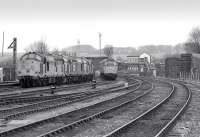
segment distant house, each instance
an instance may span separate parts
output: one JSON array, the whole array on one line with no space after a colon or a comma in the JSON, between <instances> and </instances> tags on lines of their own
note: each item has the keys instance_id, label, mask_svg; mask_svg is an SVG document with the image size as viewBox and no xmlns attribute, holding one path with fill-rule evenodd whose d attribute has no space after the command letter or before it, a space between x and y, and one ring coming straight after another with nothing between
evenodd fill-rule
<instances>
[{"instance_id":1,"label":"distant house","mask_svg":"<svg viewBox=\"0 0 200 137\"><path fill-rule=\"evenodd\" d=\"M139 56L127 56L127 58L126 67L125 67L127 71L131 72L135 72L138 73L140 69L139 62Z\"/></svg>"},{"instance_id":2,"label":"distant house","mask_svg":"<svg viewBox=\"0 0 200 137\"><path fill-rule=\"evenodd\" d=\"M152 61L152 57L149 55L145 53L143 53L138 57L141 58L142 58L149 63L153 62Z\"/></svg>"},{"instance_id":3,"label":"distant house","mask_svg":"<svg viewBox=\"0 0 200 137\"><path fill-rule=\"evenodd\" d=\"M139 62L139 56L127 56L127 63L134 63L138 64Z\"/></svg>"},{"instance_id":4,"label":"distant house","mask_svg":"<svg viewBox=\"0 0 200 137\"><path fill-rule=\"evenodd\" d=\"M120 65L122 64L120 64L119 68L122 69L123 69L123 68L129 72L137 73L147 71L149 70L151 61L151 56L145 53L144 53L140 55L136 54L138 55L130 55L126 57L126 61L125 64Z\"/></svg>"}]
</instances>

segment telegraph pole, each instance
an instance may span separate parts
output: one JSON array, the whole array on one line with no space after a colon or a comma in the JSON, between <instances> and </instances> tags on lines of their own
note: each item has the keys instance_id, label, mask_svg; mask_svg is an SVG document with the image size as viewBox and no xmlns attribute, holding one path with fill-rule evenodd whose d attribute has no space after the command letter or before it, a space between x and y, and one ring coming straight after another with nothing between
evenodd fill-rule
<instances>
[{"instance_id":1,"label":"telegraph pole","mask_svg":"<svg viewBox=\"0 0 200 137\"><path fill-rule=\"evenodd\" d=\"M78 57L80 54L80 47L81 49L80 44L80 39L78 39L77 42L78 47L78 51L75 52L75 54L77 54Z\"/></svg>"},{"instance_id":2,"label":"telegraph pole","mask_svg":"<svg viewBox=\"0 0 200 137\"><path fill-rule=\"evenodd\" d=\"M101 55L101 39L102 35L99 31L98 35L99 33L99 41L100 53L100 57Z\"/></svg>"},{"instance_id":3,"label":"telegraph pole","mask_svg":"<svg viewBox=\"0 0 200 137\"><path fill-rule=\"evenodd\" d=\"M80 45L80 39L77 40L77 45Z\"/></svg>"},{"instance_id":4,"label":"telegraph pole","mask_svg":"<svg viewBox=\"0 0 200 137\"><path fill-rule=\"evenodd\" d=\"M4 48L4 33L3 31L3 36L2 49L2 55L3 57L3 53L4 51L3 52Z\"/></svg>"},{"instance_id":5,"label":"telegraph pole","mask_svg":"<svg viewBox=\"0 0 200 137\"><path fill-rule=\"evenodd\" d=\"M17 67L16 63L17 57L17 38L13 38L13 41L8 48L8 49L13 48L13 59L14 73L14 79L15 81L17 76L16 73Z\"/></svg>"}]
</instances>

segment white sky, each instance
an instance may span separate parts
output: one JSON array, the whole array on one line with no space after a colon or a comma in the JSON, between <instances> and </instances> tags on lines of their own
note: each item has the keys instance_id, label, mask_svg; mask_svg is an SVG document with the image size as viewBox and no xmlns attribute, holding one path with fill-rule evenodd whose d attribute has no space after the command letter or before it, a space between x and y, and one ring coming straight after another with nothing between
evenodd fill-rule
<instances>
[{"instance_id":1,"label":"white sky","mask_svg":"<svg viewBox=\"0 0 200 137\"><path fill-rule=\"evenodd\" d=\"M2 32L5 31L5 47L8 47L14 36L18 38L18 51L20 52L24 51L25 47L34 42L41 39L45 40L50 47L50 49L58 48L59 49L76 44L78 39L80 39L81 44L89 44L98 49L98 32L102 32L102 45L109 44L119 47L124 47L129 46L136 47L149 44L167 44L174 45L186 41L189 33L193 27L200 26L200 7L199 9L200 2L197 0L144 0L86 0L0 0L0 43L2 43Z\"/></svg>"}]
</instances>

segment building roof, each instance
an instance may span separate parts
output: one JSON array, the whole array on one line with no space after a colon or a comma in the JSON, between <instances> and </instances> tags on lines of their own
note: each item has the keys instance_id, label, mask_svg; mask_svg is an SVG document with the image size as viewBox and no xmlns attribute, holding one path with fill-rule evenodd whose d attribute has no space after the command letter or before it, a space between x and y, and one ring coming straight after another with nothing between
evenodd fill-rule
<instances>
[{"instance_id":1,"label":"building roof","mask_svg":"<svg viewBox=\"0 0 200 137\"><path fill-rule=\"evenodd\" d=\"M139 55L141 56L143 55L152 56L146 53L142 53L142 54Z\"/></svg>"},{"instance_id":2,"label":"building roof","mask_svg":"<svg viewBox=\"0 0 200 137\"><path fill-rule=\"evenodd\" d=\"M131 55L127 56L128 57L138 57L139 59L139 56Z\"/></svg>"}]
</instances>

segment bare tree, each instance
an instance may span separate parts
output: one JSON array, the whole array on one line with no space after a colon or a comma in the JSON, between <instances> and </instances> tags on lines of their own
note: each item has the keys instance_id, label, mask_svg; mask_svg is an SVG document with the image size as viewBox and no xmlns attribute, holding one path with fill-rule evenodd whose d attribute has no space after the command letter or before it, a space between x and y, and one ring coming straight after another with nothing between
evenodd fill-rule
<instances>
[{"instance_id":1,"label":"bare tree","mask_svg":"<svg viewBox=\"0 0 200 137\"><path fill-rule=\"evenodd\" d=\"M185 48L188 52L199 53L200 53L200 28L198 27L195 28L194 27L190 33L189 37L188 42L185 43Z\"/></svg>"},{"instance_id":2,"label":"bare tree","mask_svg":"<svg viewBox=\"0 0 200 137\"><path fill-rule=\"evenodd\" d=\"M186 42L185 45L185 50L189 53L200 53L200 47L199 43Z\"/></svg>"},{"instance_id":3,"label":"bare tree","mask_svg":"<svg viewBox=\"0 0 200 137\"><path fill-rule=\"evenodd\" d=\"M195 43L200 43L200 28L198 27L197 27L193 29L190 34L189 41Z\"/></svg>"},{"instance_id":4,"label":"bare tree","mask_svg":"<svg viewBox=\"0 0 200 137\"><path fill-rule=\"evenodd\" d=\"M113 46L111 45L106 45L103 49L104 54L108 57L112 57L113 53L114 53L113 50Z\"/></svg>"},{"instance_id":5,"label":"bare tree","mask_svg":"<svg viewBox=\"0 0 200 137\"><path fill-rule=\"evenodd\" d=\"M43 41L41 40L39 41L37 41L28 46L25 50L27 52L35 52L43 54L50 52L49 51L48 45Z\"/></svg>"}]
</instances>

